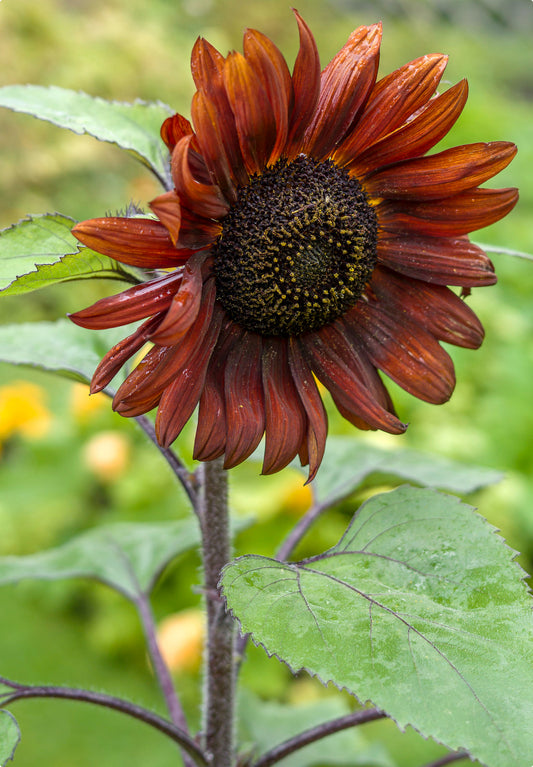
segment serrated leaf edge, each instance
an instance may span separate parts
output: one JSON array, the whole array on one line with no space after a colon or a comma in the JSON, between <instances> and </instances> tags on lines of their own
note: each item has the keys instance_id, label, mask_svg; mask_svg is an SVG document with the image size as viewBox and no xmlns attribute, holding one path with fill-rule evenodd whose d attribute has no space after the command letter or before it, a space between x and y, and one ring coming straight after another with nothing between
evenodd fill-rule
<instances>
[{"instance_id":1,"label":"serrated leaf edge","mask_svg":"<svg viewBox=\"0 0 533 767\"><path fill-rule=\"evenodd\" d=\"M17 733L17 738L16 742L13 747L11 754L1 763L0 767L4 767L8 762L13 760L16 749L21 741L21 733L19 725L15 717L9 710L5 709L0 709L0 714L7 714L10 719L12 720L16 727Z\"/></svg>"}]
</instances>

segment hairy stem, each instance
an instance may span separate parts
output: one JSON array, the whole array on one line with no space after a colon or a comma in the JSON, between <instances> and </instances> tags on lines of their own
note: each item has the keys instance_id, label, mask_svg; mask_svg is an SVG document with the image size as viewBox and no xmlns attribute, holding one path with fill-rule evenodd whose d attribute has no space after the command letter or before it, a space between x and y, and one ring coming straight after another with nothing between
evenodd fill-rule
<instances>
[{"instance_id":1,"label":"hairy stem","mask_svg":"<svg viewBox=\"0 0 533 767\"><path fill-rule=\"evenodd\" d=\"M222 467L222 461L219 459L203 464L203 489L201 519L202 528L205 590L207 605L206 694L204 715L205 747L212 764L217 767L232 767L234 760L233 730L234 702L234 677L233 660L234 638L234 621L227 612L218 587L222 569L229 561L231 548L227 496L227 476Z\"/></svg>"},{"instance_id":2,"label":"hairy stem","mask_svg":"<svg viewBox=\"0 0 533 767\"><path fill-rule=\"evenodd\" d=\"M188 734L170 722L151 711L125 700L101 693L81 689L55 686L26 686L3 680L12 687L12 692L5 692L0 695L0 705L4 706L21 699L38 698L46 698L67 699L85 702L122 712L155 728L176 742L192 758L193 763L202 767L207 767L208 762L202 750Z\"/></svg>"},{"instance_id":3,"label":"hairy stem","mask_svg":"<svg viewBox=\"0 0 533 767\"><path fill-rule=\"evenodd\" d=\"M465 752L461 751L450 753L441 758L428 764L424 767L444 767L444 766L463 759L470 759L469 755Z\"/></svg>"},{"instance_id":4,"label":"hairy stem","mask_svg":"<svg viewBox=\"0 0 533 767\"><path fill-rule=\"evenodd\" d=\"M365 709L334 719L311 728L283 742L261 756L257 761L253 763L251 767L269 767L298 750L316 741L343 730L378 719L383 718L387 715L377 709Z\"/></svg>"}]
</instances>

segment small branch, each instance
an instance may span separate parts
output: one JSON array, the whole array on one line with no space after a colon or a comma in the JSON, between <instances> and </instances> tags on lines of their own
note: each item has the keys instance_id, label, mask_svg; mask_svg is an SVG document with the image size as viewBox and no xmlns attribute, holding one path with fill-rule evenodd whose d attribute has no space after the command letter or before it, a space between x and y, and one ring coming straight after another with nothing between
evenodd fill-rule
<instances>
[{"instance_id":1,"label":"small branch","mask_svg":"<svg viewBox=\"0 0 533 767\"><path fill-rule=\"evenodd\" d=\"M226 611L224 602L220 595L219 585L222 569L230 561L231 545L227 499L227 476L220 459L203 464L203 490L201 520L203 543L203 556L205 591L207 606L206 691L204 717L205 745L208 756L214 767L232 767L234 760L233 730L234 726L234 689L235 685L233 661L234 639L234 621Z\"/></svg>"},{"instance_id":2,"label":"small branch","mask_svg":"<svg viewBox=\"0 0 533 767\"><path fill-rule=\"evenodd\" d=\"M150 420L145 415L135 417L135 420L158 449L183 487L189 498L194 511L198 516L198 507L199 501L197 484L195 478L172 450L168 448L164 448L158 443L154 426Z\"/></svg>"},{"instance_id":3,"label":"small branch","mask_svg":"<svg viewBox=\"0 0 533 767\"><path fill-rule=\"evenodd\" d=\"M252 763L252 767L269 767L279 761L300 749L314 742L343 730L372 721L386 717L385 713L377 709L367 709L357 711L311 728L283 742L261 756L257 761Z\"/></svg>"},{"instance_id":4,"label":"small branch","mask_svg":"<svg viewBox=\"0 0 533 767\"><path fill-rule=\"evenodd\" d=\"M299 521L286 538L278 550L275 558L280 561L287 561L298 544L321 514L329 507L316 502L311 508Z\"/></svg>"},{"instance_id":5,"label":"small branch","mask_svg":"<svg viewBox=\"0 0 533 767\"><path fill-rule=\"evenodd\" d=\"M428 764L424 767L442 767L451 763L465 759L469 759L470 757L468 753L461 751L450 753L441 758Z\"/></svg>"},{"instance_id":6,"label":"small branch","mask_svg":"<svg viewBox=\"0 0 533 767\"><path fill-rule=\"evenodd\" d=\"M75 700L89 703L122 712L153 727L169 737L191 756L195 764L201 767L208 767L208 762L202 750L187 733L167 720L152 712L128 701L105 694L81 689L53 686L25 686L1 679L4 683L12 687L12 692L0 693L0 704L4 706L21 699L38 698L51 698Z\"/></svg>"}]
</instances>

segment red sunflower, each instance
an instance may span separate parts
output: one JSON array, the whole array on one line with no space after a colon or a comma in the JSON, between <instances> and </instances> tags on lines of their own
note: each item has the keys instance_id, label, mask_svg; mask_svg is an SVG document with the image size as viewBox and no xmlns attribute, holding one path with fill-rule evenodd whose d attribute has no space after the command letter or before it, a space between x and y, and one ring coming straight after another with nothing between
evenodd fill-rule
<instances>
[{"instance_id":1,"label":"red sunflower","mask_svg":"<svg viewBox=\"0 0 533 767\"><path fill-rule=\"evenodd\" d=\"M474 313L448 286L468 288L496 283L492 263L466 235L505 216L517 202L517 190L478 188L511 162L517 147L506 142L468 144L425 156L453 126L467 99L466 80L436 96L447 58L439 54L422 56L377 81L381 26L360 27L322 72L315 39L297 12L300 46L292 74L278 48L258 30L244 31L244 55L233 51L225 58L205 40L199 38L192 52L192 73L197 89L192 101L192 124L179 113L165 121L160 132L171 153L173 188L150 203L155 218L101 218L79 223L73 231L83 244L120 262L159 271L154 278L70 316L85 328L109 328L145 319L144 323L106 355L93 376L91 391L104 389L123 364L149 340L154 345L117 391L113 408L124 416L137 416L158 407L156 429L160 445L170 446L199 404L194 458L205 461L224 455L227 469L247 459L265 434L264 474L279 471L298 454L313 478L320 464L326 443L327 417L314 377L328 389L340 413L357 428L402 433L407 427L398 418L378 370L416 397L435 404L449 399L455 384L453 363L440 341L475 349L483 342L483 328Z\"/></svg>"}]
</instances>

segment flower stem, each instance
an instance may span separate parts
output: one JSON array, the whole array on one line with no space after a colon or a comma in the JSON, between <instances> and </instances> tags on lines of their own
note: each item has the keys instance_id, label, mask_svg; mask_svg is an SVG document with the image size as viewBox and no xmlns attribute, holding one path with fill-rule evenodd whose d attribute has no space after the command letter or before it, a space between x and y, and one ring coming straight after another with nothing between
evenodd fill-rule
<instances>
[{"instance_id":1,"label":"flower stem","mask_svg":"<svg viewBox=\"0 0 533 767\"><path fill-rule=\"evenodd\" d=\"M232 767L234 760L233 732L234 724L234 673L233 662L234 640L234 623L232 617L227 613L218 588L222 569L229 562L231 550L227 496L227 476L222 466L222 461L218 459L203 464L203 489L201 522L202 526L205 590L207 606L206 689L204 717L205 747L212 764L218 767Z\"/></svg>"},{"instance_id":2,"label":"flower stem","mask_svg":"<svg viewBox=\"0 0 533 767\"><path fill-rule=\"evenodd\" d=\"M441 758L426 765L425 767L443 767L454 762L470 758L468 753L461 751L450 753Z\"/></svg>"}]
</instances>

